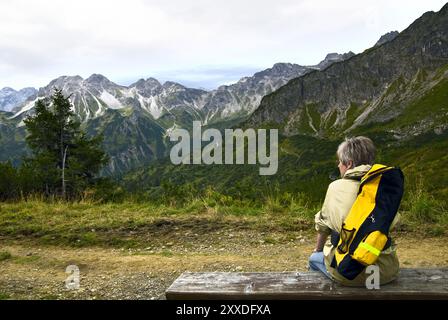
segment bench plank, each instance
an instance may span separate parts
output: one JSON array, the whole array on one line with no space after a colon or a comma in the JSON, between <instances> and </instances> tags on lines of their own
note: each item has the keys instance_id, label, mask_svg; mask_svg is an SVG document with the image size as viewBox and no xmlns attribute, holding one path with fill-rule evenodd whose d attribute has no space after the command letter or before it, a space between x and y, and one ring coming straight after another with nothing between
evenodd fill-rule
<instances>
[{"instance_id":1,"label":"bench plank","mask_svg":"<svg viewBox=\"0 0 448 320\"><path fill-rule=\"evenodd\" d=\"M165 292L166 298L170 300L211 299L234 299L238 300L251 299L448 299L448 269L401 269L398 279L386 285L381 286L380 290L369 290L365 288L344 287L328 279L319 272L246 272L242 273L232 272L186 272L180 275Z\"/></svg>"}]
</instances>

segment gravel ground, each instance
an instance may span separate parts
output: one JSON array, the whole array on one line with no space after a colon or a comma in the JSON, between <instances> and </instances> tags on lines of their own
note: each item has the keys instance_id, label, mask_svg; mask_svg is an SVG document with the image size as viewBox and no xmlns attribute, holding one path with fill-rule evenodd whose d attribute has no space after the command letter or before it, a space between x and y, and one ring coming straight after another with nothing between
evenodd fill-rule
<instances>
[{"instance_id":1,"label":"gravel ground","mask_svg":"<svg viewBox=\"0 0 448 320\"><path fill-rule=\"evenodd\" d=\"M0 259L0 299L164 299L164 292L175 279L184 271L305 271L307 267L307 258L313 247L313 233L292 232L287 235L276 233L263 234L255 232L226 230L225 232L214 232L204 235L195 234L181 235L163 239L146 247L130 249L120 248L102 248L98 247L78 248L36 245L25 241L12 241L0 240L0 252L7 252L11 254ZM397 238L398 249L401 265L405 267L448 267L448 258L446 247L446 238L430 238L414 239L407 235ZM65 272L67 265L76 265L80 272L80 289L70 290L66 288L65 281L68 276Z\"/></svg>"}]
</instances>

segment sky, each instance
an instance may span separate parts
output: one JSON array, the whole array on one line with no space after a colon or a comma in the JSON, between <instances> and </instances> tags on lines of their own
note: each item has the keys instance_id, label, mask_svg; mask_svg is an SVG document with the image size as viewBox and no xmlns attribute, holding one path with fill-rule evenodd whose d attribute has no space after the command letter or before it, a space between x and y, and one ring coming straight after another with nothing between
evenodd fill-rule
<instances>
[{"instance_id":1,"label":"sky","mask_svg":"<svg viewBox=\"0 0 448 320\"><path fill-rule=\"evenodd\" d=\"M278 62L287 62L313 66L323 59L327 53L334 52L342 53L350 51L359 53L374 45L381 35L392 30L402 31L426 11L438 11L447 0L406 0L379 0L373 1L357 0L341 1L304 0L102 0L0 0L0 89L7 86L17 89L30 86L38 88L46 85L53 79L63 75L79 75L86 78L93 73L100 73L119 84L128 85L142 78L154 77L162 81L177 81L187 86L208 89L235 82L240 78L268 68Z\"/></svg>"}]
</instances>

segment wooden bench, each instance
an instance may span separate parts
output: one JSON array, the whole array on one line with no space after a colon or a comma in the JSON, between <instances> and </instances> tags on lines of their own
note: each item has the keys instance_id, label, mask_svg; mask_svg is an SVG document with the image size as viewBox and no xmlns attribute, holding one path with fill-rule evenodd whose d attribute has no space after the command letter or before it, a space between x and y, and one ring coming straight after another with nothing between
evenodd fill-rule
<instances>
[{"instance_id":1,"label":"wooden bench","mask_svg":"<svg viewBox=\"0 0 448 320\"><path fill-rule=\"evenodd\" d=\"M241 273L211 272L184 273L165 291L167 300L218 299L242 300L247 299L448 299L448 269L401 269L398 279L386 285L381 286L379 290L362 288L345 287L333 282L317 272L249 272Z\"/></svg>"}]
</instances>

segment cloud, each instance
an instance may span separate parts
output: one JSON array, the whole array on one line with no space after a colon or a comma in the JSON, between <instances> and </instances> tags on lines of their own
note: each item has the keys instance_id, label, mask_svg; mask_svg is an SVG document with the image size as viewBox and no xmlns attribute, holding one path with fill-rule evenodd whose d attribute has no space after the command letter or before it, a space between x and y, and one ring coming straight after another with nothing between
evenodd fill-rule
<instances>
[{"instance_id":1,"label":"cloud","mask_svg":"<svg viewBox=\"0 0 448 320\"><path fill-rule=\"evenodd\" d=\"M0 22L0 86L43 86L58 75L79 74L85 77L93 73L102 73L115 81L121 81L157 75L162 78L172 76L185 82L206 84L208 78L213 85L221 81L229 81L240 74L239 70L257 70L269 67L278 62L292 62L306 65L318 63L328 52L361 51L374 44L382 34L391 30L402 30L424 12L430 10L438 11L445 2L436 0L418 1L366 1L280 0L275 1L257 0L151 0L87 0L69 1L47 0L1 0L0 11L4 13Z\"/></svg>"},{"instance_id":2,"label":"cloud","mask_svg":"<svg viewBox=\"0 0 448 320\"><path fill-rule=\"evenodd\" d=\"M154 74L154 77L162 81L174 81L182 84L188 87L199 88L207 90L215 89L221 85L227 85L235 83L244 76L251 75L261 70L260 68L244 66L231 66L227 67L205 66L200 66L202 67L179 70L169 70Z\"/></svg>"}]
</instances>

